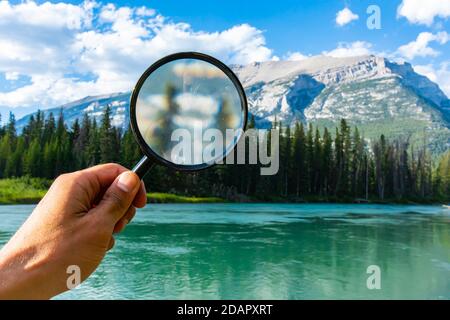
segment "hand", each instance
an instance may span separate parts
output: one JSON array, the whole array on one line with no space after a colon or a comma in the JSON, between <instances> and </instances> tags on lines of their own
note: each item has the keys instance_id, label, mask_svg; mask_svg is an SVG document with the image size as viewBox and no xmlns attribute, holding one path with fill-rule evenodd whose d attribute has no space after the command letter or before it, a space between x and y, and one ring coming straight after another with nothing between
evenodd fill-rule
<instances>
[{"instance_id":1,"label":"hand","mask_svg":"<svg viewBox=\"0 0 450 320\"><path fill-rule=\"evenodd\" d=\"M0 252L0 299L47 299L68 290L67 280L70 275L67 270L69 266L78 266L81 273L81 281L85 280L98 266L107 252L114 244L113 233L121 232L135 214L135 207L143 207L146 203L145 187L137 175L116 164L105 164L72 173L60 175L54 182L47 193L34 210L30 216Z\"/></svg>"}]
</instances>

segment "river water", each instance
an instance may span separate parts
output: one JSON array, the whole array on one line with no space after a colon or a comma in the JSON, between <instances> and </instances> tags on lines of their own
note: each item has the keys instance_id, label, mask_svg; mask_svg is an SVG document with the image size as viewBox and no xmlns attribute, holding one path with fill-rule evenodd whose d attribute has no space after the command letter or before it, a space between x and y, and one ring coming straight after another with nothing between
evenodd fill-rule
<instances>
[{"instance_id":1,"label":"river water","mask_svg":"<svg viewBox=\"0 0 450 320\"><path fill-rule=\"evenodd\" d=\"M150 204L144 209L139 210L134 220L123 233L117 236L115 248L110 252L96 272L81 286L58 297L60 299L438 299L450 299L450 210L437 206L299 204ZM0 245L4 244L32 210L34 206L0 206ZM366 282L368 277L367 268L374 265L379 267L381 289L368 289Z\"/></svg>"}]
</instances>

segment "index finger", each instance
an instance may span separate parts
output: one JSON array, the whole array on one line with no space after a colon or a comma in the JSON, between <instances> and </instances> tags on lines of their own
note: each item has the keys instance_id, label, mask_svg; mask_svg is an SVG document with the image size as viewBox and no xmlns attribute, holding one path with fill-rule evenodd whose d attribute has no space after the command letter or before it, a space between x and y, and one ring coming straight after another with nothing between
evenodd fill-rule
<instances>
[{"instance_id":1,"label":"index finger","mask_svg":"<svg viewBox=\"0 0 450 320\"><path fill-rule=\"evenodd\" d=\"M106 164L97 165L83 170L81 171L86 174L90 175L89 180L90 182L96 184L92 186L94 193L91 198L96 198L93 200L100 200L103 196L104 193L108 188L122 172L128 171L127 167L114 163L108 163ZM146 193L144 184L142 183L139 191L133 203L137 207L143 207L146 203Z\"/></svg>"},{"instance_id":2,"label":"index finger","mask_svg":"<svg viewBox=\"0 0 450 320\"><path fill-rule=\"evenodd\" d=\"M128 170L128 169L118 164L114 163L109 163L105 164L98 165L82 170L82 172L87 174L92 175L93 180L98 184L98 189L104 189L109 187L116 178L119 175L123 172Z\"/></svg>"}]
</instances>

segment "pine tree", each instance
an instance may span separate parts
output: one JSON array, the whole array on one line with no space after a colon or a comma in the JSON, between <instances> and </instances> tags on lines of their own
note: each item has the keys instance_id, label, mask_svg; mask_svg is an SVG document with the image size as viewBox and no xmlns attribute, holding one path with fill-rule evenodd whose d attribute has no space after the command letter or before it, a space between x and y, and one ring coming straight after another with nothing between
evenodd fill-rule
<instances>
[{"instance_id":1,"label":"pine tree","mask_svg":"<svg viewBox=\"0 0 450 320\"><path fill-rule=\"evenodd\" d=\"M308 188L308 194L312 194L314 190L315 171L314 168L315 164L314 145L314 141L313 126L310 122L306 136L306 142L305 147L306 151L307 175L307 181L306 181Z\"/></svg>"},{"instance_id":2,"label":"pine tree","mask_svg":"<svg viewBox=\"0 0 450 320\"><path fill-rule=\"evenodd\" d=\"M99 131L97 128L97 124L95 118L94 118L90 127L91 128L89 132L89 138L86 155L87 166L92 166L99 163L100 161L100 146Z\"/></svg>"},{"instance_id":3,"label":"pine tree","mask_svg":"<svg viewBox=\"0 0 450 320\"><path fill-rule=\"evenodd\" d=\"M384 200L386 188L387 170L386 162L387 156L387 145L386 140L384 135L380 135L380 140L375 143L373 147L375 167L376 184L378 196L381 200Z\"/></svg>"},{"instance_id":4,"label":"pine tree","mask_svg":"<svg viewBox=\"0 0 450 320\"><path fill-rule=\"evenodd\" d=\"M259 180L259 186L257 187L258 193L263 199L269 196L269 197L277 193L276 188L277 188L276 183L277 175L273 176L261 176ZM277 121L276 116L271 125L270 130L268 130L264 137L265 143L267 147L268 154L272 155L276 151L271 149L272 139L272 130L279 130ZM233 165L227 167L227 175L224 176L224 183L227 187L234 184L230 183L231 179L229 177L235 177L233 171ZM260 149L263 146L259 146Z\"/></svg>"},{"instance_id":5,"label":"pine tree","mask_svg":"<svg viewBox=\"0 0 450 320\"><path fill-rule=\"evenodd\" d=\"M313 145L314 147L313 153L315 161L314 160L312 171L313 169L313 190L314 194L320 194L322 189L322 181L323 177L322 166L323 168L322 162L323 160L322 149L320 133L318 128L316 128Z\"/></svg>"},{"instance_id":6,"label":"pine tree","mask_svg":"<svg viewBox=\"0 0 450 320\"><path fill-rule=\"evenodd\" d=\"M45 122L43 133L43 136L41 142L43 144L50 142L54 135L56 130L56 124L54 116L52 112L50 112Z\"/></svg>"},{"instance_id":7,"label":"pine tree","mask_svg":"<svg viewBox=\"0 0 450 320\"><path fill-rule=\"evenodd\" d=\"M334 180L333 176L334 170L334 163L332 145L332 138L327 128L325 128L324 131L323 136L322 159L321 163L322 167L321 172L322 170L323 176L323 193L327 196L329 195L332 189L331 185L333 180Z\"/></svg>"},{"instance_id":8,"label":"pine tree","mask_svg":"<svg viewBox=\"0 0 450 320\"><path fill-rule=\"evenodd\" d=\"M343 148L342 137L338 127L336 127L335 130L334 152L335 166L334 171L335 169L334 189L334 194L337 196L340 192L340 188L343 171Z\"/></svg>"},{"instance_id":9,"label":"pine tree","mask_svg":"<svg viewBox=\"0 0 450 320\"><path fill-rule=\"evenodd\" d=\"M79 134L77 138L74 142L73 149L73 153L76 155L75 158L76 165L80 168L85 168L88 164L88 160L87 162L88 157L87 153L91 128L91 119L90 121L89 116L86 112L83 116Z\"/></svg>"},{"instance_id":10,"label":"pine tree","mask_svg":"<svg viewBox=\"0 0 450 320\"><path fill-rule=\"evenodd\" d=\"M41 159L42 159L40 151L40 143L37 139L33 139L28 149L25 154L24 159L24 170L25 174L27 174L33 177L41 177L42 175L41 164Z\"/></svg>"},{"instance_id":11,"label":"pine tree","mask_svg":"<svg viewBox=\"0 0 450 320\"><path fill-rule=\"evenodd\" d=\"M61 109L58 117L55 135L55 141L52 143L56 144L56 149L55 172L55 176L59 175L66 172L69 172L72 167L73 163L71 145L69 133L65 124L63 110Z\"/></svg>"},{"instance_id":12,"label":"pine tree","mask_svg":"<svg viewBox=\"0 0 450 320\"><path fill-rule=\"evenodd\" d=\"M260 174L260 166L261 165L257 164L256 165L252 165L249 167L247 167L248 177L247 176L246 188L244 191L245 194L250 195L254 195L256 191L256 188L259 182ZM254 129L256 128L256 124L254 116L250 115L250 117L247 128L250 129ZM211 183L217 181L212 179L217 179L217 178L214 174L214 176L209 177ZM256 138L257 140L256 145L257 143L255 150L258 150L258 142L259 140L257 136ZM249 159L249 155L246 155L246 159Z\"/></svg>"},{"instance_id":13,"label":"pine tree","mask_svg":"<svg viewBox=\"0 0 450 320\"><path fill-rule=\"evenodd\" d=\"M11 146L10 136L7 134L0 139L0 178L4 178L8 177L8 176L5 171L8 159L12 153Z\"/></svg>"},{"instance_id":14,"label":"pine tree","mask_svg":"<svg viewBox=\"0 0 450 320\"><path fill-rule=\"evenodd\" d=\"M450 151L448 151L443 155L442 155L438 163L435 173L435 194L449 202L450 200Z\"/></svg>"},{"instance_id":15,"label":"pine tree","mask_svg":"<svg viewBox=\"0 0 450 320\"><path fill-rule=\"evenodd\" d=\"M74 142L79 138L80 132L80 126L78 118L77 118L72 125L72 127L70 133L70 137L73 142Z\"/></svg>"},{"instance_id":16,"label":"pine tree","mask_svg":"<svg viewBox=\"0 0 450 320\"><path fill-rule=\"evenodd\" d=\"M343 194L348 195L350 194L349 189L350 191L350 172L351 146L352 148L351 139L351 131L345 119L342 119L340 125L340 130L343 149L342 156L342 170L341 185L340 187Z\"/></svg>"},{"instance_id":17,"label":"pine tree","mask_svg":"<svg viewBox=\"0 0 450 320\"><path fill-rule=\"evenodd\" d=\"M5 173L6 177L18 177L23 175L23 161L22 159L25 152L25 145L24 138L21 136L17 138L16 143L15 149L8 158L6 162Z\"/></svg>"},{"instance_id":18,"label":"pine tree","mask_svg":"<svg viewBox=\"0 0 450 320\"><path fill-rule=\"evenodd\" d=\"M55 167L55 164L57 160L58 148L56 139L52 139L46 143L43 150L43 173L46 178L51 179L57 176L57 171Z\"/></svg>"},{"instance_id":19,"label":"pine tree","mask_svg":"<svg viewBox=\"0 0 450 320\"><path fill-rule=\"evenodd\" d=\"M11 172L11 164L7 164L11 162L11 157L16 149L17 141L17 137L15 123L15 118L14 114L10 111L9 117L9 121L4 132L4 134L0 140L0 178L4 178L10 176Z\"/></svg>"},{"instance_id":20,"label":"pine tree","mask_svg":"<svg viewBox=\"0 0 450 320\"><path fill-rule=\"evenodd\" d=\"M14 144L17 136L16 129L15 124L16 126L16 122L14 114L11 111L9 115L9 120L7 125L6 128L6 134L9 135L9 136L11 140L11 144Z\"/></svg>"},{"instance_id":21,"label":"pine tree","mask_svg":"<svg viewBox=\"0 0 450 320\"><path fill-rule=\"evenodd\" d=\"M103 163L114 162L117 153L115 149L115 139L111 124L111 111L109 106L107 106L103 114L99 131L100 153L100 162Z\"/></svg>"},{"instance_id":22,"label":"pine tree","mask_svg":"<svg viewBox=\"0 0 450 320\"><path fill-rule=\"evenodd\" d=\"M34 126L32 129L31 135L32 139L36 139L40 141L42 140L42 136L44 127L44 114L41 110L37 109L39 110L36 113L36 119L34 125Z\"/></svg>"},{"instance_id":23,"label":"pine tree","mask_svg":"<svg viewBox=\"0 0 450 320\"><path fill-rule=\"evenodd\" d=\"M59 114L57 122L56 131L56 138L61 141L65 138L66 137L64 137L67 132L64 120L64 115L63 110L61 107Z\"/></svg>"},{"instance_id":24,"label":"pine tree","mask_svg":"<svg viewBox=\"0 0 450 320\"><path fill-rule=\"evenodd\" d=\"M363 157L364 147L363 142L360 135L357 127L355 127L353 133L351 154L349 159L350 165L351 188L353 196L356 197L358 196L358 191L361 190L361 181L360 177L363 164Z\"/></svg>"},{"instance_id":25,"label":"pine tree","mask_svg":"<svg viewBox=\"0 0 450 320\"><path fill-rule=\"evenodd\" d=\"M306 159L306 155L305 136L303 123L299 123L297 122L295 126L293 146L293 167L295 179L295 192L297 197L305 194L307 190L306 185L307 176Z\"/></svg>"},{"instance_id":26,"label":"pine tree","mask_svg":"<svg viewBox=\"0 0 450 320\"><path fill-rule=\"evenodd\" d=\"M75 151L75 147L79 141L79 140L81 129L78 118L73 122L69 135L70 143L70 149L74 151ZM81 150L79 151L81 152L71 152L73 164L73 168L77 170L81 169L82 168L83 154Z\"/></svg>"},{"instance_id":27,"label":"pine tree","mask_svg":"<svg viewBox=\"0 0 450 320\"><path fill-rule=\"evenodd\" d=\"M286 125L286 128L284 132L285 137L284 142L282 153L282 169L284 177L283 178L283 191L282 191L285 196L288 196L292 173L292 160L291 162L292 155L291 130L290 125Z\"/></svg>"}]
</instances>

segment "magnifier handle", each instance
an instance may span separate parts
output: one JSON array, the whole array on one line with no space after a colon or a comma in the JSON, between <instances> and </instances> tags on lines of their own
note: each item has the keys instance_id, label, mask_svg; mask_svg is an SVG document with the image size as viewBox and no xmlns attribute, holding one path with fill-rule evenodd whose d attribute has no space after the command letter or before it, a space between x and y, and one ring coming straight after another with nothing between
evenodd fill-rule
<instances>
[{"instance_id":1,"label":"magnifier handle","mask_svg":"<svg viewBox=\"0 0 450 320\"><path fill-rule=\"evenodd\" d=\"M132 170L134 172L138 175L140 179L144 179L143 178L148 171L154 166L154 162L149 158L147 156L143 156L140 161L136 164Z\"/></svg>"}]
</instances>

